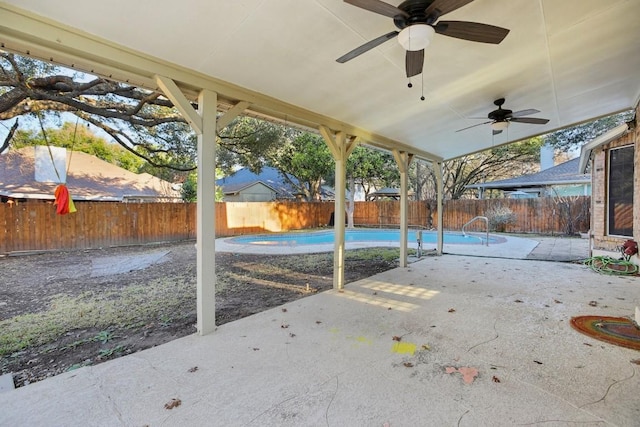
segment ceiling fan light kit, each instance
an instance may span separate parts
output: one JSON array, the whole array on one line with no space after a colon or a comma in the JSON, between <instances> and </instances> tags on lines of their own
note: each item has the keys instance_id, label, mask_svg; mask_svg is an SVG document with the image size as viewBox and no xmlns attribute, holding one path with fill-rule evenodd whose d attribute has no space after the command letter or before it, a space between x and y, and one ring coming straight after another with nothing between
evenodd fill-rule
<instances>
[{"instance_id":1,"label":"ceiling fan light kit","mask_svg":"<svg viewBox=\"0 0 640 427\"><path fill-rule=\"evenodd\" d=\"M494 131L498 131L501 132L505 130L509 127L509 122L507 121L496 121L491 124L491 126Z\"/></svg>"},{"instance_id":2,"label":"ceiling fan light kit","mask_svg":"<svg viewBox=\"0 0 640 427\"><path fill-rule=\"evenodd\" d=\"M404 28L398 35L398 42L406 51L417 51L425 49L430 43L436 31L430 25L422 24L416 24Z\"/></svg>"}]
</instances>

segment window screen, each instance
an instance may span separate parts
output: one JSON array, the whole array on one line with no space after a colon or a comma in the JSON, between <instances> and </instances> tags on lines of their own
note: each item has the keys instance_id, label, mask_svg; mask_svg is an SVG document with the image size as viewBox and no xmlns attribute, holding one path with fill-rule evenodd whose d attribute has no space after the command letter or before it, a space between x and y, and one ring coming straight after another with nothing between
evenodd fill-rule
<instances>
[{"instance_id":1,"label":"window screen","mask_svg":"<svg viewBox=\"0 0 640 427\"><path fill-rule=\"evenodd\" d=\"M612 235L633 237L633 188L634 166L634 146L629 146L609 151L609 186L608 209L608 234Z\"/></svg>"}]
</instances>

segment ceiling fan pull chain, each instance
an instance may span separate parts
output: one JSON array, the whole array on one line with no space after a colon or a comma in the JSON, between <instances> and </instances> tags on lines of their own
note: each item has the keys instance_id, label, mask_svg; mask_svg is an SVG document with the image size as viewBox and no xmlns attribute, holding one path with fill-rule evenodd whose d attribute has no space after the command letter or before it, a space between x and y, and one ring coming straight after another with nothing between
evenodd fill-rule
<instances>
[{"instance_id":1,"label":"ceiling fan pull chain","mask_svg":"<svg viewBox=\"0 0 640 427\"><path fill-rule=\"evenodd\" d=\"M421 73L422 87L421 95L420 100L423 101L425 100L424 93L424 73Z\"/></svg>"}]
</instances>

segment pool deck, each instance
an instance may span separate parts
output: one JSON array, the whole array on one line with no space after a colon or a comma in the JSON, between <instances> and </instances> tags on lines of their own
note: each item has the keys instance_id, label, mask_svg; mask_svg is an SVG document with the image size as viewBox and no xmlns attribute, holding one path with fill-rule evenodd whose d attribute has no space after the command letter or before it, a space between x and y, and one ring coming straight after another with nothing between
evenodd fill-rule
<instances>
[{"instance_id":1,"label":"pool deck","mask_svg":"<svg viewBox=\"0 0 640 427\"><path fill-rule=\"evenodd\" d=\"M553 261L577 261L588 257L589 243L588 239L556 237L534 237L528 238L505 235L490 235L494 237L499 237L502 242L487 245L473 244L443 244L443 253L448 254L492 257L499 258L548 260ZM230 243L230 238L220 238L215 241L216 251L238 253L274 254L296 254L330 252L334 251L334 244L296 245L258 245ZM398 247L398 242L345 242L346 249L353 249L371 247ZM425 253L435 250L436 244L427 243L422 245ZM409 241L407 246L417 250L417 242Z\"/></svg>"}]
</instances>

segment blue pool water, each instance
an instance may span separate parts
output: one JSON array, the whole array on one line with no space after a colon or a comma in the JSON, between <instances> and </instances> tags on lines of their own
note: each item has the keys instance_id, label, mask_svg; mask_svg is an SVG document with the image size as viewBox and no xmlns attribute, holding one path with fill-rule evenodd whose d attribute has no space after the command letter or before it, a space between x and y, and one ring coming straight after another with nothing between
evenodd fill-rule
<instances>
[{"instance_id":1,"label":"blue pool water","mask_svg":"<svg viewBox=\"0 0 640 427\"><path fill-rule=\"evenodd\" d=\"M307 233L301 232L242 236L227 239L228 243L263 245L281 245L283 246L298 245L330 244L334 243L334 230ZM345 242L400 242L400 231L391 229L369 229L367 230L345 230ZM460 233L444 233L444 243L451 244L485 244L486 238L475 235L471 236L469 235L465 236ZM435 244L437 241L437 235L435 231L422 231L422 242ZM408 234L408 241L414 244L417 240L417 232L410 230ZM489 243L499 243L500 239L489 237Z\"/></svg>"}]
</instances>

